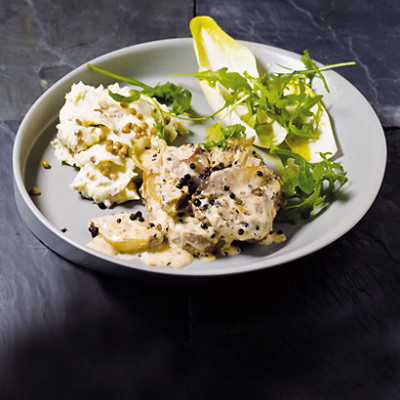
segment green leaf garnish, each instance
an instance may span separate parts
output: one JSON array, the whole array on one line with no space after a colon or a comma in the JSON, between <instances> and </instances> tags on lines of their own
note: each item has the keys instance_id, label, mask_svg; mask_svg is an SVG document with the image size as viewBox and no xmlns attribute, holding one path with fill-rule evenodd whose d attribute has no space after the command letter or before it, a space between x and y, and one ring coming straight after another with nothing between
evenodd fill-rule
<instances>
[{"instance_id":1,"label":"green leaf garnish","mask_svg":"<svg viewBox=\"0 0 400 400\"><path fill-rule=\"evenodd\" d=\"M136 93L130 96L124 96L117 93L113 93L110 89L108 89L108 93L111 98L118 102L123 102L128 104L138 100L140 97L140 92L136 91L133 92Z\"/></svg>"},{"instance_id":2,"label":"green leaf garnish","mask_svg":"<svg viewBox=\"0 0 400 400\"><path fill-rule=\"evenodd\" d=\"M245 127L239 124L232 125L225 127L219 123L209 126L207 130L206 141L202 144L205 149L208 150L212 149L214 147L219 147L224 150L227 146L227 139L232 138L240 140L245 133Z\"/></svg>"},{"instance_id":3,"label":"green leaf garnish","mask_svg":"<svg viewBox=\"0 0 400 400\"><path fill-rule=\"evenodd\" d=\"M115 74L111 72L95 66L91 64L87 64L87 67L92 70L101 74L106 75L115 79L118 80L124 81L138 87L140 87L144 89L151 88L151 87L136 79L119 75Z\"/></svg>"},{"instance_id":4,"label":"green leaf garnish","mask_svg":"<svg viewBox=\"0 0 400 400\"><path fill-rule=\"evenodd\" d=\"M156 129L155 136L156 136L162 139L165 139L166 135L165 128L165 124L158 122L157 122L153 125Z\"/></svg>"},{"instance_id":5,"label":"green leaf garnish","mask_svg":"<svg viewBox=\"0 0 400 400\"><path fill-rule=\"evenodd\" d=\"M310 86L315 76L318 76L321 80L328 93L329 89L326 81L325 78L315 63L311 58L307 49L305 49L301 58L301 60L305 66L310 72L306 72L305 74L309 81Z\"/></svg>"},{"instance_id":6,"label":"green leaf garnish","mask_svg":"<svg viewBox=\"0 0 400 400\"><path fill-rule=\"evenodd\" d=\"M190 109L191 105L191 101L192 95L190 91L186 89L181 86L178 86L170 82L168 82L162 85L158 84L153 88L144 89L143 93L155 98L161 103L170 106L175 114L181 114Z\"/></svg>"},{"instance_id":7,"label":"green leaf garnish","mask_svg":"<svg viewBox=\"0 0 400 400\"><path fill-rule=\"evenodd\" d=\"M227 67L220 69L216 71L210 70L203 71L195 73L185 73L171 74L174 75L181 75L192 76L196 77L200 80L205 80L209 82L212 87L216 87L215 86L217 82L227 89L230 89L234 91L247 90L251 90L246 78L240 74L236 72L227 72Z\"/></svg>"},{"instance_id":8,"label":"green leaf garnish","mask_svg":"<svg viewBox=\"0 0 400 400\"><path fill-rule=\"evenodd\" d=\"M271 153L279 156L283 162L284 170L282 177L282 181L281 190L286 203L279 212L277 217L279 221L295 222L300 218L308 219L318 214L328 207L333 200L339 193L340 189L347 180L342 164L327 159L327 153L321 153L322 161L315 165L311 164L298 154L285 149L273 148Z\"/></svg>"},{"instance_id":9,"label":"green leaf garnish","mask_svg":"<svg viewBox=\"0 0 400 400\"><path fill-rule=\"evenodd\" d=\"M320 130L319 126L322 114L321 96L316 95L311 87L312 81L316 76L321 79L325 87L329 91L327 84L322 72L326 70L356 64L352 62L328 65L319 68L311 58L306 49L301 59L305 67L305 70L294 70L287 73L277 73L265 74L261 77L253 77L246 73L228 72L227 68L222 68L216 71L208 70L192 73L182 73L178 75L194 76L200 80L205 80L214 88L218 82L225 89L224 96L226 101L225 106L220 109L219 113L228 108L233 104L239 102L247 107L248 112L241 116L242 120L255 130L261 142L269 144L273 139L268 133L271 123L275 121L288 131L287 140L296 138L309 139L318 139Z\"/></svg>"},{"instance_id":10,"label":"green leaf garnish","mask_svg":"<svg viewBox=\"0 0 400 400\"><path fill-rule=\"evenodd\" d=\"M161 85L157 84L154 88L138 80L129 77L121 76L95 66L91 64L87 64L88 68L92 70L114 78L126 82L143 89L141 92L137 91L133 97L132 95L133 100L129 101L132 97L122 96L109 91L110 96L117 101L130 103L131 102L139 99L141 94L156 98L161 103L169 106L172 105L172 109L174 113L179 114L189 110L191 106L191 95L190 91L182 87L169 82ZM139 97L136 98L137 94Z\"/></svg>"}]
</instances>

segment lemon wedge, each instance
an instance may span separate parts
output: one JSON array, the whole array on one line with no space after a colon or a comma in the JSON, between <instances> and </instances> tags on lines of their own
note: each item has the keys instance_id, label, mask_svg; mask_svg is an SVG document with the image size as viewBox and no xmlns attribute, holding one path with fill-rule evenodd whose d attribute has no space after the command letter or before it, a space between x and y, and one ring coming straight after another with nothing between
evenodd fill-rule
<instances>
[{"instance_id":1,"label":"lemon wedge","mask_svg":"<svg viewBox=\"0 0 400 400\"><path fill-rule=\"evenodd\" d=\"M241 74L245 72L254 77L259 77L255 58L251 51L224 32L212 18L207 16L200 16L192 19L190 23L190 28L194 41L194 47L199 66L199 71L210 70L216 70L226 67L229 72L236 72ZM301 155L308 161L312 163L319 163L322 159L319 153L331 153L328 158L333 156L338 150L329 116L324 106L320 103L310 110L315 114L320 106L322 110L319 128L319 136L316 140L287 138L287 130L274 120L265 121L269 124L269 133L273 138L273 144L278 145L285 141L291 150ZM231 94L218 83L213 88L204 80L200 80L200 86L210 106L214 112L223 107ZM246 107L239 105L226 111L223 122L227 124L240 124L244 126L248 137L256 137L254 144L260 147L268 148L268 144L261 142L254 130L240 118L247 111ZM276 163L275 156L270 155L271 161ZM268 158L267 153L263 151L263 156Z\"/></svg>"}]
</instances>

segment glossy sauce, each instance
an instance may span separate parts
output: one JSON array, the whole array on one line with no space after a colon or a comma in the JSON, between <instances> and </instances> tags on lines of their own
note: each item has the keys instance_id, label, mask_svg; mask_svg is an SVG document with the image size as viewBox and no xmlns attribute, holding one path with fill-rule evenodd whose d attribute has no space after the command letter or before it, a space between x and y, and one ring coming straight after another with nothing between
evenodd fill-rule
<instances>
[{"instance_id":1,"label":"glossy sauce","mask_svg":"<svg viewBox=\"0 0 400 400\"><path fill-rule=\"evenodd\" d=\"M167 146L163 140L153 138L150 149L141 155L141 162L143 169L143 184L141 188L141 195L145 200L149 219L134 220L127 214L120 214L94 219L92 223L99 229L99 235L109 244L103 249L97 236L92 240L91 247L119 256L138 255L143 262L149 265L176 268L180 268L192 262L194 258L210 261L215 260L217 254L232 256L240 253L239 242L247 242L265 245L285 240L284 235L279 235L273 232L273 221L280 205L280 181L251 148L251 142L236 141L224 151L217 149L208 152L193 144L185 145L179 147Z\"/></svg>"}]
</instances>

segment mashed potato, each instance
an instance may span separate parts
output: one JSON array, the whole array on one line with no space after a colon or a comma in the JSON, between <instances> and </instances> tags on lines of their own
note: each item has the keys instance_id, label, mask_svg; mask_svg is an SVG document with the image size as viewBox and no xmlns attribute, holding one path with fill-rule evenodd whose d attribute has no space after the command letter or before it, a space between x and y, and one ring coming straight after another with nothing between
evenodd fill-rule
<instances>
[{"instance_id":1,"label":"mashed potato","mask_svg":"<svg viewBox=\"0 0 400 400\"><path fill-rule=\"evenodd\" d=\"M130 97L132 88L128 87L120 87L118 83L111 85L106 88L101 85L97 87L89 86L80 82L73 85L70 92L65 97L65 103L60 111L57 137L52 143L55 149L55 153L59 161L81 169L70 186L80 192L83 197L90 198L96 203L102 203L108 208L114 203L120 203L139 198L135 181L140 176L140 171L134 161L130 156L132 145L142 137L151 136L155 131L154 124L161 118L154 106L141 98L129 104L117 102L109 95L107 91ZM170 139L174 140L179 133L184 134L188 133L187 127L175 118L170 118L167 127L167 132Z\"/></svg>"}]
</instances>

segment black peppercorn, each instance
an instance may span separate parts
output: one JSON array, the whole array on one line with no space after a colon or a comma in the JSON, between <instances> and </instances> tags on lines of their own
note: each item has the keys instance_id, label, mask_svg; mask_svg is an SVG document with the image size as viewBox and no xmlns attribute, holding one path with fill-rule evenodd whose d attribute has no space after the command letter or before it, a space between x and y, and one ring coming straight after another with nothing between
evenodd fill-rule
<instances>
[{"instance_id":1,"label":"black peppercorn","mask_svg":"<svg viewBox=\"0 0 400 400\"><path fill-rule=\"evenodd\" d=\"M98 235L99 231L98 227L96 227L92 222L88 228L90 232L92 237L94 238Z\"/></svg>"},{"instance_id":2,"label":"black peppercorn","mask_svg":"<svg viewBox=\"0 0 400 400\"><path fill-rule=\"evenodd\" d=\"M195 199L193 203L196 207L199 207L201 205L201 201L199 199Z\"/></svg>"},{"instance_id":3,"label":"black peppercorn","mask_svg":"<svg viewBox=\"0 0 400 400\"><path fill-rule=\"evenodd\" d=\"M100 203L99 202L98 207L103 210L107 208L104 203Z\"/></svg>"}]
</instances>

